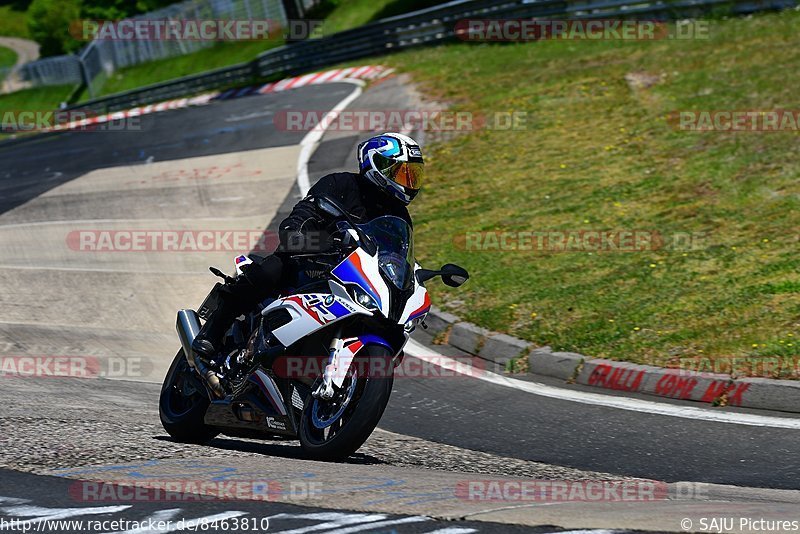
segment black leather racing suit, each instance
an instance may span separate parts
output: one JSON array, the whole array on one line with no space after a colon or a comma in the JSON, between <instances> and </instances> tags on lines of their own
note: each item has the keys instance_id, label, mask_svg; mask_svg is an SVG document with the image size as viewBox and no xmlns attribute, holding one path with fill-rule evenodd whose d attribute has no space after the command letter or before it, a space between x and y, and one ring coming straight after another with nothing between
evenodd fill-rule
<instances>
[{"instance_id":1,"label":"black leather racing suit","mask_svg":"<svg viewBox=\"0 0 800 534\"><path fill-rule=\"evenodd\" d=\"M289 258L294 254L320 251L326 249L328 232L336 221L331 215L318 209L313 201L314 197L324 197L332 199L358 222L366 222L383 215L392 215L402 218L411 225L410 215L405 205L382 191L361 175L353 173L344 172L325 175L311 188L307 196L295 205L290 215L279 224L280 245L273 255L257 259L243 269L243 275L219 287L220 305L203 326L197 338L210 341L218 351L223 335L231 325L235 317L247 312L264 299L274 296L286 285L292 274L287 265Z\"/></svg>"}]
</instances>

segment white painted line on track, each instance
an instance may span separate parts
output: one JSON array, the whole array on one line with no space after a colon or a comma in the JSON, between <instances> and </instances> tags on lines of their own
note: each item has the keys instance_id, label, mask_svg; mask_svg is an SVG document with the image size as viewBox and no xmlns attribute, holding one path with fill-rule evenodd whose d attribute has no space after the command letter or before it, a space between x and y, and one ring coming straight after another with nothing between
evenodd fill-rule
<instances>
[{"instance_id":1,"label":"white painted line on track","mask_svg":"<svg viewBox=\"0 0 800 534\"><path fill-rule=\"evenodd\" d=\"M400 519L368 523L351 527L328 531L328 534L350 534L352 533L395 525L421 522L430 520L429 518L422 516L413 516Z\"/></svg>"},{"instance_id":2,"label":"white painted line on track","mask_svg":"<svg viewBox=\"0 0 800 534\"><path fill-rule=\"evenodd\" d=\"M144 525L138 528L124 531L118 531L109 534L156 534L179 531L201 532L206 531L216 522L220 522L247 515L247 512L235 511L230 511L202 517L192 520L172 521L167 524L166 528L150 528L147 520L143 521ZM153 521L157 526L159 521ZM165 512L170 512L173 510L169 510Z\"/></svg>"},{"instance_id":3,"label":"white painted line on track","mask_svg":"<svg viewBox=\"0 0 800 534\"><path fill-rule=\"evenodd\" d=\"M785 418L743 413L724 412L708 409L662 403L627 397L620 397L560 388L538 383L511 378L487 371L481 370L477 372L463 369L463 364L419 343L411 338L405 348L406 353L419 359L440 367L445 363L449 370L497 385L527 392L536 395L565 401L650 414L741 425L791 429L800 429L800 419Z\"/></svg>"},{"instance_id":4,"label":"white painted line on track","mask_svg":"<svg viewBox=\"0 0 800 534\"><path fill-rule=\"evenodd\" d=\"M386 520L388 516L381 514L351 513L339 512L319 512L321 513L297 514L279 514L268 518L269 520L280 519L302 519L316 521L323 521L309 526L285 530L280 530L273 534L305 534L319 531L346 527L361 523L373 523Z\"/></svg>"},{"instance_id":5,"label":"white painted line on track","mask_svg":"<svg viewBox=\"0 0 800 534\"><path fill-rule=\"evenodd\" d=\"M425 534L470 534L479 531L473 528L451 527L431 531Z\"/></svg>"},{"instance_id":6,"label":"white painted line on track","mask_svg":"<svg viewBox=\"0 0 800 534\"><path fill-rule=\"evenodd\" d=\"M24 504L0 508L0 511L5 514L16 518L21 517L31 517L31 519L21 520L14 525L23 532L30 530L35 530L34 525L52 521L62 520L87 515L101 515L118 513L131 508L131 505L127 505L81 508L47 508L31 505Z\"/></svg>"},{"instance_id":7,"label":"white painted line on track","mask_svg":"<svg viewBox=\"0 0 800 534\"><path fill-rule=\"evenodd\" d=\"M357 79L347 79L337 80L356 85L355 89L346 97L334 106L321 120L318 125L309 131L300 142L301 150L298 158L297 173L297 182L300 192L301 197L305 197L311 187L308 172L308 163L320 140L328 128L336 119L341 111L345 109L349 104L361 95L365 82Z\"/></svg>"}]
</instances>

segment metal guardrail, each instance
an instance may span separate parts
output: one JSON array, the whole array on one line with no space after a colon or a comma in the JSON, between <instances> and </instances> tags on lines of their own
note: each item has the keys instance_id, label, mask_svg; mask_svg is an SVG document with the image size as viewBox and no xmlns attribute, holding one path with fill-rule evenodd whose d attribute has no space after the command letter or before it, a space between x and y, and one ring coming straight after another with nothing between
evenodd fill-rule
<instances>
[{"instance_id":1,"label":"metal guardrail","mask_svg":"<svg viewBox=\"0 0 800 534\"><path fill-rule=\"evenodd\" d=\"M77 54L69 54L45 58L26 63L19 70L20 78L30 86L67 85L87 84L89 88L89 94L101 88L106 79L116 71L129 66L191 53L213 45L215 41L195 39L180 40L176 39L160 39L124 40L94 39ZM155 11L131 17L133 21L142 20L271 20L284 27L287 19L281 0L186 0Z\"/></svg>"},{"instance_id":2,"label":"metal guardrail","mask_svg":"<svg viewBox=\"0 0 800 534\"><path fill-rule=\"evenodd\" d=\"M233 86L285 75L295 75L343 62L385 54L413 47L439 44L456 38L456 23L467 18L486 19L552 17L557 18L605 19L614 18L661 20L696 18L714 10L723 9L732 15L789 8L797 5L797 0L457 0L446 4L387 19L318 39L308 39L273 49L261 54L253 61L181 78L85 102L72 107L100 111L115 111L129 107L188 95L225 86Z\"/></svg>"}]
</instances>

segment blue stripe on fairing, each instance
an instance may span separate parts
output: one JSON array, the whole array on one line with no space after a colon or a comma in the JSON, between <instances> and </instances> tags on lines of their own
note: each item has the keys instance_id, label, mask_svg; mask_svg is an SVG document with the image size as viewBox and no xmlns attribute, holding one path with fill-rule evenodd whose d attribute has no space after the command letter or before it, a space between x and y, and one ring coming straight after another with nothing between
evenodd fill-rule
<instances>
[{"instance_id":1,"label":"blue stripe on fairing","mask_svg":"<svg viewBox=\"0 0 800 534\"><path fill-rule=\"evenodd\" d=\"M344 317L352 313L348 310L340 303L337 301L333 301L335 302L326 308L338 318Z\"/></svg>"},{"instance_id":2,"label":"blue stripe on fairing","mask_svg":"<svg viewBox=\"0 0 800 534\"><path fill-rule=\"evenodd\" d=\"M430 306L427 307L411 315L408 319L409 321L414 319L429 312L430 310Z\"/></svg>"},{"instance_id":3,"label":"blue stripe on fairing","mask_svg":"<svg viewBox=\"0 0 800 534\"><path fill-rule=\"evenodd\" d=\"M348 258L333 269L332 274L343 283L355 283L368 294L373 297L379 308L382 308L380 296L373 290L369 282L366 278L354 264L350 258Z\"/></svg>"}]
</instances>

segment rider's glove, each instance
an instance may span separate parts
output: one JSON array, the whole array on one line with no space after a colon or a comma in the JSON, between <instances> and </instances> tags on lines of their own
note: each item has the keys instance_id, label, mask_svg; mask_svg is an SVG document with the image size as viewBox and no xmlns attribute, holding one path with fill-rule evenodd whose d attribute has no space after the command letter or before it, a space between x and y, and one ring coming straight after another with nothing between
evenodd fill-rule
<instances>
[{"instance_id":1,"label":"rider's glove","mask_svg":"<svg viewBox=\"0 0 800 534\"><path fill-rule=\"evenodd\" d=\"M306 237L301 231L295 231L290 233L286 234L285 239L283 246L283 249L288 252L293 253L302 252L306 247Z\"/></svg>"}]
</instances>

